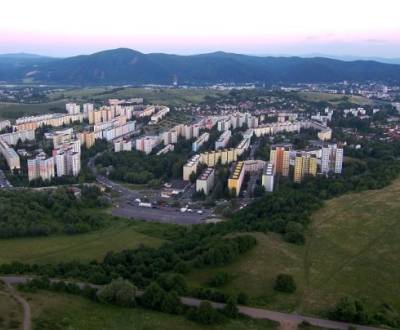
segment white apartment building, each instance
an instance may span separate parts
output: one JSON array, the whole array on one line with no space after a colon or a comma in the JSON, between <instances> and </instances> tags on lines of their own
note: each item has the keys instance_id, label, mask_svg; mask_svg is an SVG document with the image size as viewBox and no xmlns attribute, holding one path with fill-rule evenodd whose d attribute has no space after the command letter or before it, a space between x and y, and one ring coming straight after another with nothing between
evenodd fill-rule
<instances>
[{"instance_id":1,"label":"white apartment building","mask_svg":"<svg viewBox=\"0 0 400 330\"><path fill-rule=\"evenodd\" d=\"M214 168L210 167L208 167L201 175L196 181L196 192L203 191L205 195L208 195L211 191L214 185L214 180L215 172Z\"/></svg>"},{"instance_id":2,"label":"white apartment building","mask_svg":"<svg viewBox=\"0 0 400 330\"><path fill-rule=\"evenodd\" d=\"M228 131L224 131L215 143L215 150L222 149L226 147L232 135L231 130L226 130Z\"/></svg>"},{"instance_id":3,"label":"white apartment building","mask_svg":"<svg viewBox=\"0 0 400 330\"><path fill-rule=\"evenodd\" d=\"M136 141L136 150L141 151L147 154L149 154L152 152L153 148L157 146L160 142L160 140L158 136L144 136L146 137L138 138Z\"/></svg>"},{"instance_id":4,"label":"white apartment building","mask_svg":"<svg viewBox=\"0 0 400 330\"><path fill-rule=\"evenodd\" d=\"M16 151L12 148L4 141L0 138L0 153L2 154L6 161L10 170L18 169L19 170L21 168L20 163L20 158Z\"/></svg>"},{"instance_id":5,"label":"white apartment building","mask_svg":"<svg viewBox=\"0 0 400 330\"><path fill-rule=\"evenodd\" d=\"M262 175L262 185L268 193L269 192L273 192L274 188L274 171L273 164L269 163L268 163L266 167L265 166L264 171Z\"/></svg>"},{"instance_id":6,"label":"white apartment building","mask_svg":"<svg viewBox=\"0 0 400 330\"><path fill-rule=\"evenodd\" d=\"M164 145L173 144L177 143L178 139L178 134L177 130L173 129L171 130L160 134L163 141Z\"/></svg>"},{"instance_id":7,"label":"white apartment building","mask_svg":"<svg viewBox=\"0 0 400 330\"><path fill-rule=\"evenodd\" d=\"M343 155L343 148L338 147L337 144L327 144L322 147L321 166L321 173L326 174L330 173L331 172L338 174L342 173Z\"/></svg>"},{"instance_id":8,"label":"white apartment building","mask_svg":"<svg viewBox=\"0 0 400 330\"><path fill-rule=\"evenodd\" d=\"M26 141L31 141L35 140L35 130L25 130L23 131L18 131L10 133L0 134L0 139L9 145L16 145L19 139L23 142Z\"/></svg>"},{"instance_id":9,"label":"white apartment building","mask_svg":"<svg viewBox=\"0 0 400 330\"><path fill-rule=\"evenodd\" d=\"M174 145L172 144L167 144L164 148L157 152L157 156L165 154L171 151L174 151Z\"/></svg>"},{"instance_id":10,"label":"white apartment building","mask_svg":"<svg viewBox=\"0 0 400 330\"><path fill-rule=\"evenodd\" d=\"M203 144L209 140L210 134L206 132L201 135L201 136L197 138L197 140L193 142L192 146L192 150L195 152L197 152Z\"/></svg>"},{"instance_id":11,"label":"white apartment building","mask_svg":"<svg viewBox=\"0 0 400 330\"><path fill-rule=\"evenodd\" d=\"M8 120L3 120L5 121L0 121L0 131L1 131L6 128L9 127L11 127L11 122Z\"/></svg>"},{"instance_id":12,"label":"white apartment building","mask_svg":"<svg viewBox=\"0 0 400 330\"><path fill-rule=\"evenodd\" d=\"M200 155L195 155L184 165L183 170L183 180L188 182L192 173L196 173L197 171L198 166L200 162Z\"/></svg>"},{"instance_id":13,"label":"white apartment building","mask_svg":"<svg viewBox=\"0 0 400 330\"><path fill-rule=\"evenodd\" d=\"M68 114L72 115L79 114L80 112L80 105L79 105L75 103L67 103L66 106L66 110Z\"/></svg>"},{"instance_id":14,"label":"white apartment building","mask_svg":"<svg viewBox=\"0 0 400 330\"><path fill-rule=\"evenodd\" d=\"M168 107L163 106L161 107L156 107L159 109L158 112L151 116L151 120L153 123L157 123L163 119L167 114L170 110Z\"/></svg>"},{"instance_id":15,"label":"white apartment building","mask_svg":"<svg viewBox=\"0 0 400 330\"><path fill-rule=\"evenodd\" d=\"M83 104L83 113L86 115L88 115L90 111L91 112L94 111L94 104L90 103L87 103Z\"/></svg>"},{"instance_id":16,"label":"white apartment building","mask_svg":"<svg viewBox=\"0 0 400 330\"><path fill-rule=\"evenodd\" d=\"M222 132L225 131L229 130L231 127L231 122L230 118L223 118L225 119L220 119L217 123L217 127L218 131Z\"/></svg>"},{"instance_id":17,"label":"white apartment building","mask_svg":"<svg viewBox=\"0 0 400 330\"><path fill-rule=\"evenodd\" d=\"M53 157L46 158L46 156L44 153L40 153L37 157L33 159L29 159L27 162L28 172L28 177L29 181L31 181L40 178L44 181L50 181L55 175L55 162Z\"/></svg>"},{"instance_id":18,"label":"white apartment building","mask_svg":"<svg viewBox=\"0 0 400 330\"><path fill-rule=\"evenodd\" d=\"M114 140L113 147L114 145L114 152L129 151L133 150L132 149L132 142L131 140L127 141L122 139L116 139L118 140Z\"/></svg>"}]
</instances>

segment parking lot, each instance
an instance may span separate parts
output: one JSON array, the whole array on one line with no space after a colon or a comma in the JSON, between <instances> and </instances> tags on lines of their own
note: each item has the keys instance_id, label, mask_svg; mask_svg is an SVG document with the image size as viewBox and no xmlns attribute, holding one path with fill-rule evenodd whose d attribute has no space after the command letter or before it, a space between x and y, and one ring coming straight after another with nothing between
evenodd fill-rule
<instances>
[{"instance_id":1,"label":"parking lot","mask_svg":"<svg viewBox=\"0 0 400 330\"><path fill-rule=\"evenodd\" d=\"M179 208L165 207L160 207L156 208L148 207L143 207L132 204L124 203L112 209L112 215L128 218L133 218L138 220L142 220L155 222L176 224L185 225L189 225L196 224L205 223L205 220L211 216L211 212L208 210L201 210L202 214L197 213L194 209L192 212L187 211L182 213Z\"/></svg>"}]
</instances>

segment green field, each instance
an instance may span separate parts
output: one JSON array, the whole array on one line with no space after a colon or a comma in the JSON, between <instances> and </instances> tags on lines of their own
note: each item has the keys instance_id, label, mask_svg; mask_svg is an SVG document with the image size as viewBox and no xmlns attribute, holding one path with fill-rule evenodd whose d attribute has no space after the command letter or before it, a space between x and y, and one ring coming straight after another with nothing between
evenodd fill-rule
<instances>
[{"instance_id":1,"label":"green field","mask_svg":"<svg viewBox=\"0 0 400 330\"><path fill-rule=\"evenodd\" d=\"M276 329L272 322L264 321L240 320L230 320L220 325L212 326L202 326L188 320L183 316L176 316L138 308L134 309L123 308L114 306L95 303L77 296L42 291L37 293L23 293L30 305L32 311L33 329L63 329L90 330L95 329L114 330L151 330L155 329L170 330L185 330L189 329L196 330L204 329L215 330L247 330Z\"/></svg>"},{"instance_id":2,"label":"green field","mask_svg":"<svg viewBox=\"0 0 400 330\"><path fill-rule=\"evenodd\" d=\"M54 93L49 95L50 99L60 99L60 98L79 101L92 100L100 101L112 98L130 98L143 97L147 102L155 104L160 104L174 106L180 106L189 103L198 103L204 101L206 96L214 96L225 93L227 92L204 89L178 89L156 88L124 88L124 89L111 92L112 88L99 87L97 88L91 88L75 89Z\"/></svg>"},{"instance_id":3,"label":"green field","mask_svg":"<svg viewBox=\"0 0 400 330\"><path fill-rule=\"evenodd\" d=\"M373 103L374 102L369 99L361 96L355 96L325 93L319 92L299 92L299 96L303 98L304 100L314 102L318 102L322 101L329 102L333 104L336 104L342 101L343 101L344 98L348 98L348 102L355 103L361 105L372 105Z\"/></svg>"},{"instance_id":4,"label":"green field","mask_svg":"<svg viewBox=\"0 0 400 330\"><path fill-rule=\"evenodd\" d=\"M161 228L157 224L122 220L115 220L116 222L109 228L91 233L75 235L62 235L46 237L7 239L0 239L0 263L4 263L14 261L18 261L32 263L54 263L62 261L77 260L89 261L95 259L99 260L109 251L119 251L124 249L137 247L141 244L152 247L159 246L163 241L162 237L165 226Z\"/></svg>"},{"instance_id":5,"label":"green field","mask_svg":"<svg viewBox=\"0 0 400 330\"><path fill-rule=\"evenodd\" d=\"M54 102L45 103L37 104L28 104L6 103L0 103L0 119L15 119L19 117L31 115L35 115L39 114L57 112L65 112L65 101L56 101Z\"/></svg>"},{"instance_id":6,"label":"green field","mask_svg":"<svg viewBox=\"0 0 400 330\"><path fill-rule=\"evenodd\" d=\"M396 181L394 184L382 190L350 194L328 201L325 207L313 215L313 222L308 234L306 246L287 245L278 235L257 233L258 246L228 266L192 272L187 277L191 286L198 286L206 283L209 278L218 271L225 271L232 275L233 280L220 290L228 292L244 292L251 296L253 304L279 310L294 311L312 314L319 314L337 302L340 297L347 295L366 299L372 304L386 302L400 309L400 225L400 181ZM274 279L278 273L293 274L299 289L292 295L277 293L273 291Z\"/></svg>"}]
</instances>

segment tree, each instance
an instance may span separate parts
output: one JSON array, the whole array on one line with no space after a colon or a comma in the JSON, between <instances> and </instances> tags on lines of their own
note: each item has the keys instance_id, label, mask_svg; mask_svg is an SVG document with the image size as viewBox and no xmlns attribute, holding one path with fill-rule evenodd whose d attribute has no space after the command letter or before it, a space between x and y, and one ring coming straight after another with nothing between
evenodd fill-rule
<instances>
[{"instance_id":1,"label":"tree","mask_svg":"<svg viewBox=\"0 0 400 330\"><path fill-rule=\"evenodd\" d=\"M276 279L274 290L286 293L291 293L295 292L296 288L296 284L292 276L287 274L279 274Z\"/></svg>"},{"instance_id":2,"label":"tree","mask_svg":"<svg viewBox=\"0 0 400 330\"><path fill-rule=\"evenodd\" d=\"M227 302L223 310L224 314L228 316L228 317L235 318L239 315L239 311L237 305L237 301L236 297L230 297Z\"/></svg>"},{"instance_id":3,"label":"tree","mask_svg":"<svg viewBox=\"0 0 400 330\"><path fill-rule=\"evenodd\" d=\"M102 287L97 293L97 297L100 302L112 304L125 307L131 307L135 306L136 302L136 288L133 284L126 280L120 279L116 279L109 284Z\"/></svg>"},{"instance_id":4,"label":"tree","mask_svg":"<svg viewBox=\"0 0 400 330\"><path fill-rule=\"evenodd\" d=\"M152 282L146 289L143 294L141 298L141 303L142 301L143 306L151 309L160 310L166 294L164 290L155 282Z\"/></svg>"},{"instance_id":5,"label":"tree","mask_svg":"<svg viewBox=\"0 0 400 330\"><path fill-rule=\"evenodd\" d=\"M171 291L166 294L164 299L161 305L161 311L172 314L181 314L183 310L183 306L179 297L176 291Z\"/></svg>"},{"instance_id":6,"label":"tree","mask_svg":"<svg viewBox=\"0 0 400 330\"><path fill-rule=\"evenodd\" d=\"M212 306L209 301L203 301L199 306L196 315L196 321L202 324L208 325L213 324L214 324L220 321L220 317L218 313Z\"/></svg>"}]
</instances>

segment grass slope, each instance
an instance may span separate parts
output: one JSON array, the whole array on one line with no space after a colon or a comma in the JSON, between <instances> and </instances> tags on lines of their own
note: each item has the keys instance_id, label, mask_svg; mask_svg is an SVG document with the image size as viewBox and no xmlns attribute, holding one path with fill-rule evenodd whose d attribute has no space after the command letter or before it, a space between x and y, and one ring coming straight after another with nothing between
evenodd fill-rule
<instances>
[{"instance_id":1,"label":"grass slope","mask_svg":"<svg viewBox=\"0 0 400 330\"><path fill-rule=\"evenodd\" d=\"M312 314L318 314L337 302L340 297L348 295L366 299L371 303L387 302L400 310L400 226L400 180L382 190L350 194L328 201L322 209L313 215L313 220L305 246L296 246L285 243L278 235L255 233L259 244L252 250L228 266L198 271L189 274L187 278L191 286L198 286L206 283L217 271L226 271L232 275L233 280L220 290L228 292L244 292L251 296L253 304L279 310L294 311ZM297 293L290 295L274 292L273 287L275 278L278 273L287 273L293 275L298 286Z\"/></svg>"},{"instance_id":2,"label":"grass slope","mask_svg":"<svg viewBox=\"0 0 400 330\"><path fill-rule=\"evenodd\" d=\"M121 220L117 220L112 226L106 229L85 234L75 235L62 235L46 237L7 239L0 239L0 263L4 263L14 261L18 261L32 263L54 263L62 261L77 260L86 260L101 259L109 251L119 251L124 249L137 247L141 244L153 247L159 246L163 242L162 238L162 229L154 224Z\"/></svg>"},{"instance_id":3,"label":"grass slope","mask_svg":"<svg viewBox=\"0 0 400 330\"><path fill-rule=\"evenodd\" d=\"M276 327L267 321L237 320L231 320L224 324L215 326L202 326L187 320L182 316L176 316L138 308L136 309L130 309L96 303L90 301L80 297L70 295L41 291L43 292L24 294L27 298L32 310L33 324L33 329L49 330L68 329L90 330L94 329L121 330L149 330L153 329L174 330L184 330L188 329L195 330L205 329L214 330L247 330L276 329Z\"/></svg>"}]
</instances>

